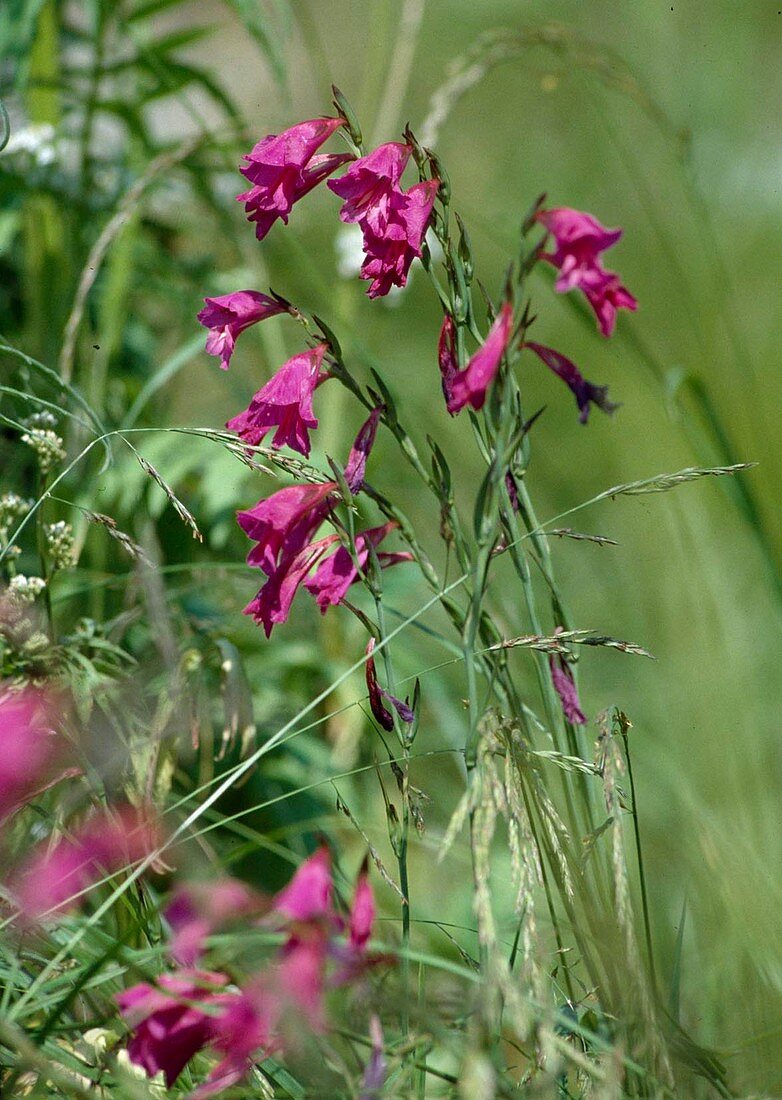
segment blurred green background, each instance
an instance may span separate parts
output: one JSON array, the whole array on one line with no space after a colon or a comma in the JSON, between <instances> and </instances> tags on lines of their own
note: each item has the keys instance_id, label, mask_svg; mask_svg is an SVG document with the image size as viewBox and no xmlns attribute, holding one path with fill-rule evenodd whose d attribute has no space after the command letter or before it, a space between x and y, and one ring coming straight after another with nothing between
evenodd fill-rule
<instances>
[{"instance_id":1,"label":"blurred green background","mask_svg":"<svg viewBox=\"0 0 782 1100\"><path fill-rule=\"evenodd\" d=\"M162 56L205 72L235 108L234 119L216 91L197 81L171 88L152 64L147 77L157 93L138 100L138 133L119 110L97 118L80 180L108 199L101 209L69 208L44 168L37 183L12 149L2 156L3 333L53 364L83 256L111 211L111 196L142 171L156 150L208 128L226 136L218 153L165 173L113 245L82 329L74 377L115 426L161 368L169 372L138 423L220 427L300 343L296 327L279 318L243 335L228 376L200 351L195 317L202 295L269 286L328 321L361 379L377 364L418 443L435 433L458 472L459 497L466 509L481 469L465 424L444 414L436 365L439 306L420 269L400 297L370 304L358 279L345 276L335 198L322 188L295 209L287 232L278 227L258 246L235 201L237 154L266 133L330 110L330 84L336 82L355 107L368 141L392 140L407 121L418 132L449 69L492 28L506 29L507 57L454 104L435 145L450 173L454 205L470 228L480 279L498 295L522 216L540 192L626 230L610 259L641 303L608 343L536 274L534 281L535 338L568 354L622 406L611 419L596 411L582 428L570 396L534 359L521 363L526 408L547 407L534 432L530 488L540 519L556 516L615 484L691 465L757 461L740 483L704 481L667 494L605 501L563 522L619 541L616 547L555 540L555 564L577 625L642 643L657 661L592 648L580 656L582 700L589 716L615 703L630 715L656 947L667 973L686 899L682 1018L700 1040L726 1053L734 1085L741 1093L782 1094L782 758L779 727L782 590L782 524L778 510L782 392L778 348L782 336L780 178L782 163L782 15L774 3L709 0L577 3L438 0L301 0L219 5L200 1L150 8L144 18L106 30L108 59L204 24L204 37L177 40ZM261 729L270 732L364 649L363 631L340 610L321 622L306 598L268 644L238 612L254 592L254 576L229 570L169 574L172 615L235 640L243 653ZM195 548L168 512L158 519L164 563L240 563L246 548L231 515L269 492L269 484L208 444L164 434L138 444L183 497L208 535L205 548ZM4 30L27 61L7 65L6 92L14 126L50 120L64 134L83 108L46 84L27 83L31 67L82 65L89 78L97 33L124 5L75 4L47 53L43 21L58 5L18 4ZM413 778L431 797L428 833L412 852L414 917L470 925L469 895L450 861L434 869L433 854L461 789L462 775L450 755L422 759ZM373 758L363 717L354 707L265 764L265 784L316 782ZM456 666L422 677L426 719L416 747L428 753L461 744L461 674ZM79 490L94 508L120 517L163 506L129 456ZM403 504L429 546L436 546L437 515L384 439L373 460L373 481ZM343 458L362 416L334 386L318 394L318 449ZM337 784L368 835L387 854L382 804L372 772ZM288 835L333 811L334 792L328 783L267 823L272 835ZM422 632L408 631L394 653L398 674L409 677L451 656ZM526 627L519 595L498 571L493 594L503 634ZM426 593L401 567L387 582L389 603L410 614ZM43 218L72 260L51 273L39 235ZM114 569L89 534L84 582ZM121 71L99 84L95 99L127 97ZM336 706L362 694L359 677L337 693ZM421 923L415 935L447 950L441 934ZM342 818L342 830L358 852L363 841ZM119 185L103 177L120 164Z\"/></svg>"}]
</instances>

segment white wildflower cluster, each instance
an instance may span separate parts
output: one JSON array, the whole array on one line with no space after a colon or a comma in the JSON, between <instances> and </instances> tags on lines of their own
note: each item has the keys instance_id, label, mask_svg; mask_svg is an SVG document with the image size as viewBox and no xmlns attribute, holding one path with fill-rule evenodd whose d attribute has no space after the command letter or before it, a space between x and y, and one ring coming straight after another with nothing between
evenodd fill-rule
<instances>
[{"instance_id":1,"label":"white wildflower cluster","mask_svg":"<svg viewBox=\"0 0 782 1100\"><path fill-rule=\"evenodd\" d=\"M42 168L49 167L61 158L62 138L58 137L54 125L48 124L33 124L13 129L7 145L4 151L4 156L17 158L27 165Z\"/></svg>"},{"instance_id":2,"label":"white wildflower cluster","mask_svg":"<svg viewBox=\"0 0 782 1100\"><path fill-rule=\"evenodd\" d=\"M15 545L7 545L12 530L33 505L33 501L25 499L11 492L0 495L0 550L6 558L18 557L21 553L21 549Z\"/></svg>"},{"instance_id":3,"label":"white wildflower cluster","mask_svg":"<svg viewBox=\"0 0 782 1100\"><path fill-rule=\"evenodd\" d=\"M54 430L57 426L57 419L50 412L38 412L23 422L28 431L22 436L22 442L30 446L36 454L42 474L46 475L66 458L63 438Z\"/></svg>"},{"instance_id":4,"label":"white wildflower cluster","mask_svg":"<svg viewBox=\"0 0 782 1100\"><path fill-rule=\"evenodd\" d=\"M9 580L8 590L13 600L19 604L31 604L46 587L46 582L43 578L34 576L27 576L23 574L17 574Z\"/></svg>"},{"instance_id":5,"label":"white wildflower cluster","mask_svg":"<svg viewBox=\"0 0 782 1100\"><path fill-rule=\"evenodd\" d=\"M54 570L70 568L74 563L74 538L72 525L63 520L49 524L44 527L44 534L47 548L51 561L51 565Z\"/></svg>"}]
</instances>

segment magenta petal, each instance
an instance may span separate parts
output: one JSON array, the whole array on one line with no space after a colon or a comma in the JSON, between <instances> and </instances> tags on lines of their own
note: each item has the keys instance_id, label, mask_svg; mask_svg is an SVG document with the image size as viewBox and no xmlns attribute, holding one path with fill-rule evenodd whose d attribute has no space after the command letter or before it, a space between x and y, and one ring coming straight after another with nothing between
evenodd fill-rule
<instances>
[{"instance_id":1,"label":"magenta petal","mask_svg":"<svg viewBox=\"0 0 782 1100\"><path fill-rule=\"evenodd\" d=\"M347 223L355 222L366 223L375 232L380 233L388 222L393 194L397 191L401 177L412 151L410 146L394 142L380 146L368 155L354 162L350 169L339 179L330 181L326 186L345 201L340 212L340 219Z\"/></svg>"},{"instance_id":2,"label":"magenta petal","mask_svg":"<svg viewBox=\"0 0 782 1100\"><path fill-rule=\"evenodd\" d=\"M487 391L496 374L510 338L513 319L513 310L510 303L504 303L491 328L485 342L471 358L465 369L452 376L450 380L450 401L447 409L452 415L457 413L469 403L475 410L480 410L485 402Z\"/></svg>"},{"instance_id":3,"label":"magenta petal","mask_svg":"<svg viewBox=\"0 0 782 1100\"><path fill-rule=\"evenodd\" d=\"M363 484L367 460L374 444L378 423L384 408L381 404L373 410L359 431L350 452L344 472L345 479L351 493L355 495L359 492Z\"/></svg>"},{"instance_id":4,"label":"magenta petal","mask_svg":"<svg viewBox=\"0 0 782 1100\"><path fill-rule=\"evenodd\" d=\"M524 346L531 350L560 378L564 381L574 395L580 411L580 420L583 425L587 423L591 402L608 414L612 412L618 407L607 398L607 386L598 386L586 381L574 363L566 357L553 349L534 342L526 342Z\"/></svg>"},{"instance_id":5,"label":"magenta petal","mask_svg":"<svg viewBox=\"0 0 782 1100\"><path fill-rule=\"evenodd\" d=\"M332 912L332 889L331 856L327 847L323 845L299 867L288 885L276 895L273 905L274 909L290 919L297 921L307 921L330 916Z\"/></svg>"},{"instance_id":6,"label":"magenta petal","mask_svg":"<svg viewBox=\"0 0 782 1100\"><path fill-rule=\"evenodd\" d=\"M286 307L272 297L254 291L244 290L217 297L205 298L205 305L196 318L202 325L210 330L207 338L206 349L208 353L221 357L221 369L228 369L237 337L247 328L267 318L286 311Z\"/></svg>"}]
</instances>

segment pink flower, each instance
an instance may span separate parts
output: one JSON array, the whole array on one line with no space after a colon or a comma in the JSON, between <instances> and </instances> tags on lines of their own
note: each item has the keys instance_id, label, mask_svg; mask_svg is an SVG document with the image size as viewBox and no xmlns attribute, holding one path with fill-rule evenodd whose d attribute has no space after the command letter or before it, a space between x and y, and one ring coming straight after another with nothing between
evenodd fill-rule
<instances>
[{"instance_id":1,"label":"pink flower","mask_svg":"<svg viewBox=\"0 0 782 1100\"><path fill-rule=\"evenodd\" d=\"M333 916L332 901L333 885L331 867L331 856L329 850L324 844L298 868L288 885L275 896L273 903L273 910L293 921L303 922L326 918Z\"/></svg>"},{"instance_id":2,"label":"pink flower","mask_svg":"<svg viewBox=\"0 0 782 1100\"><path fill-rule=\"evenodd\" d=\"M566 720L573 725L587 725L587 719L582 710L576 686L568 664L561 655L549 654L549 666L553 685L559 697ZM560 626L555 629L555 635L561 634L563 628Z\"/></svg>"},{"instance_id":3,"label":"pink flower","mask_svg":"<svg viewBox=\"0 0 782 1100\"><path fill-rule=\"evenodd\" d=\"M341 221L348 223L355 222L368 225L374 233L382 233L388 221L394 196L398 194L401 177L412 151L409 145L393 142L380 146L368 155L355 161L342 177L328 182L327 187L344 200L340 213Z\"/></svg>"},{"instance_id":4,"label":"pink flower","mask_svg":"<svg viewBox=\"0 0 782 1100\"><path fill-rule=\"evenodd\" d=\"M227 877L210 882L194 883L180 886L165 909L165 916L174 933L170 947L170 954L181 966L193 966L204 949L204 941L215 931L228 923L265 910L268 904L249 887L239 880Z\"/></svg>"},{"instance_id":5,"label":"pink flower","mask_svg":"<svg viewBox=\"0 0 782 1100\"><path fill-rule=\"evenodd\" d=\"M271 995L263 982L257 981L239 994L226 994L222 1000L226 1009L211 1019L210 1034L213 1047L223 1054L223 1058L210 1074L206 1082L191 1094L190 1100L201 1100L221 1093L244 1078L257 1058L267 1057L279 1048L279 1043L274 1034L278 1022L280 1007L277 998Z\"/></svg>"},{"instance_id":6,"label":"pink flower","mask_svg":"<svg viewBox=\"0 0 782 1100\"><path fill-rule=\"evenodd\" d=\"M134 808L126 806L96 813L70 837L64 837L53 844L45 842L30 858L17 877L12 891L25 918L35 920L65 909L99 880L143 859L156 847L157 839L155 827Z\"/></svg>"},{"instance_id":7,"label":"pink flower","mask_svg":"<svg viewBox=\"0 0 782 1100\"><path fill-rule=\"evenodd\" d=\"M304 1015L310 1027L317 1032L325 1030L323 1002L328 944L328 935L325 929L315 927L309 927L290 937L283 949L277 972L278 987L282 1001Z\"/></svg>"},{"instance_id":8,"label":"pink flower","mask_svg":"<svg viewBox=\"0 0 782 1100\"><path fill-rule=\"evenodd\" d=\"M376 914L374 895L368 873L368 861L366 858L357 877L349 918L348 930L350 947L356 952L363 952L371 936Z\"/></svg>"},{"instance_id":9,"label":"pink flower","mask_svg":"<svg viewBox=\"0 0 782 1100\"><path fill-rule=\"evenodd\" d=\"M375 638L370 638L366 650L365 674L371 711L379 725L388 732L392 731L394 727L393 716L383 703L383 698L387 699L394 707L403 721L409 724L415 720L415 715L409 705L396 698L380 686L377 677L373 653L376 642Z\"/></svg>"},{"instance_id":10,"label":"pink flower","mask_svg":"<svg viewBox=\"0 0 782 1100\"><path fill-rule=\"evenodd\" d=\"M353 159L351 153L317 156L316 152L337 129L344 124L342 118L320 118L302 122L278 135L269 135L256 144L252 151L243 158L248 163L239 169L253 187L236 197L244 203L248 219L256 224L256 237L261 241L278 218L287 224L289 214L294 204L341 165Z\"/></svg>"},{"instance_id":11,"label":"pink flower","mask_svg":"<svg viewBox=\"0 0 782 1100\"><path fill-rule=\"evenodd\" d=\"M331 545L338 540L338 535L331 535L305 546L293 556L284 556L251 602L243 609L243 613L252 617L258 623L263 625L266 636L270 636L273 626L287 621L292 603L298 589L308 574Z\"/></svg>"},{"instance_id":12,"label":"pink flower","mask_svg":"<svg viewBox=\"0 0 782 1100\"><path fill-rule=\"evenodd\" d=\"M127 1048L130 1061L139 1066L151 1077L163 1071L167 1088L171 1087L188 1061L212 1040L216 1019L213 1011L232 995L219 992L228 982L225 974L185 970L175 974L163 974L159 980L159 989L143 982L117 995L120 1012L135 1032Z\"/></svg>"},{"instance_id":13,"label":"pink flower","mask_svg":"<svg viewBox=\"0 0 782 1100\"><path fill-rule=\"evenodd\" d=\"M312 401L314 390L328 375L321 375L321 365L327 349L327 344L320 344L315 348L300 354L287 361L262 389L256 393L247 409L226 423L226 427L235 432L246 442L254 446L260 443L273 427L278 427L271 444L275 449L286 445L306 456L310 454L310 441L308 431L317 427L318 421L313 414Z\"/></svg>"},{"instance_id":14,"label":"pink flower","mask_svg":"<svg viewBox=\"0 0 782 1100\"><path fill-rule=\"evenodd\" d=\"M456 370L456 358L453 327L444 323L440 339L440 367L448 411L454 416L468 404L478 411L485 403L487 391L496 374L510 338L513 320L513 310L510 303L504 303L491 328L484 343L471 358L463 371Z\"/></svg>"},{"instance_id":15,"label":"pink flower","mask_svg":"<svg viewBox=\"0 0 782 1100\"><path fill-rule=\"evenodd\" d=\"M638 303L636 299L621 283L618 277L613 273L606 271L601 279L597 279L591 284L584 285L583 289L589 303L596 315L601 332L607 337L611 336L615 327L616 313L619 308L625 308L631 311L636 311Z\"/></svg>"},{"instance_id":16,"label":"pink flower","mask_svg":"<svg viewBox=\"0 0 782 1100\"><path fill-rule=\"evenodd\" d=\"M370 299L386 295L393 286L403 287L406 283L412 260L421 256L423 242L440 182L435 179L422 182L411 187L407 192L393 191L389 202L385 224L376 230L368 222L364 227L364 242L365 260L361 267L360 278L371 281L367 292Z\"/></svg>"},{"instance_id":17,"label":"pink flower","mask_svg":"<svg viewBox=\"0 0 782 1100\"><path fill-rule=\"evenodd\" d=\"M52 704L42 692L29 688L20 691L0 690L0 823L44 790L64 778L82 773L78 767L62 768L63 746L51 728Z\"/></svg>"},{"instance_id":18,"label":"pink flower","mask_svg":"<svg viewBox=\"0 0 782 1100\"><path fill-rule=\"evenodd\" d=\"M304 582L304 587L314 595L321 612L325 613L329 606L339 604L352 584L359 579L359 568L364 572L369 558L369 545L376 547L397 524L392 521L380 526L366 531L358 535L355 539L358 563L354 562L350 553L344 546L340 546L320 564L312 577ZM384 568L394 564L412 560L412 554L405 552L381 553L377 555L380 566Z\"/></svg>"},{"instance_id":19,"label":"pink flower","mask_svg":"<svg viewBox=\"0 0 782 1100\"><path fill-rule=\"evenodd\" d=\"M248 564L260 567L270 578L277 570L281 560L291 561L308 543L333 506L328 496L337 488L335 481L315 484L299 484L283 488L251 509L238 512L237 521L244 532L258 544L248 554Z\"/></svg>"},{"instance_id":20,"label":"pink flower","mask_svg":"<svg viewBox=\"0 0 782 1100\"><path fill-rule=\"evenodd\" d=\"M279 301L264 294L248 290L242 290L218 297L205 298L205 307L198 313L197 320L210 331L206 343L206 353L220 357L222 370L228 369L237 338L245 329L269 317L287 311L287 307Z\"/></svg>"},{"instance_id":21,"label":"pink flower","mask_svg":"<svg viewBox=\"0 0 782 1100\"><path fill-rule=\"evenodd\" d=\"M591 402L608 414L612 412L618 407L607 398L608 386L597 386L584 379L577 367L566 357L553 349L534 342L527 342L523 345L533 351L557 376L563 380L573 393L580 411L580 420L583 425L587 423Z\"/></svg>"},{"instance_id":22,"label":"pink flower","mask_svg":"<svg viewBox=\"0 0 782 1100\"><path fill-rule=\"evenodd\" d=\"M622 236L622 229L606 229L594 216L569 208L556 208L539 212L536 217L555 238L554 252L541 254L543 258L560 270L555 286L557 291L564 293L576 288L584 292L598 319L600 330L607 337L613 333L617 308L637 309L637 301L623 285L614 273L604 269L600 261L600 254L615 244Z\"/></svg>"}]
</instances>

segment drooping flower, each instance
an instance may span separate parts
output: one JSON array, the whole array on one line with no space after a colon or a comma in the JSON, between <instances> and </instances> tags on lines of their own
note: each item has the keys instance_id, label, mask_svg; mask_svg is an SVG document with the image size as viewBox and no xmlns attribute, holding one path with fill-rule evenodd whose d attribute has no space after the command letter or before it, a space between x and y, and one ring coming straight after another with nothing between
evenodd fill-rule
<instances>
[{"instance_id":1,"label":"drooping flower","mask_svg":"<svg viewBox=\"0 0 782 1100\"><path fill-rule=\"evenodd\" d=\"M388 732L392 731L394 727L394 722L392 714L384 705L383 698L388 699L404 722L410 724L416 719L413 711L408 704L396 698L380 686L377 676L373 654L376 642L375 638L370 638L366 650L365 673L370 706L373 715L380 726Z\"/></svg>"},{"instance_id":2,"label":"drooping flower","mask_svg":"<svg viewBox=\"0 0 782 1100\"><path fill-rule=\"evenodd\" d=\"M368 155L355 161L339 179L328 181L327 187L344 200L339 216L343 222L365 224L375 233L382 233L388 222L394 197L399 191L399 183L412 151L411 145L392 142L380 146Z\"/></svg>"},{"instance_id":3,"label":"drooping flower","mask_svg":"<svg viewBox=\"0 0 782 1100\"><path fill-rule=\"evenodd\" d=\"M36 796L60 780L80 773L79 767L64 767L64 747L52 728L51 701L40 691L27 688L20 691L0 690L0 823Z\"/></svg>"},{"instance_id":4,"label":"drooping flower","mask_svg":"<svg viewBox=\"0 0 782 1100\"><path fill-rule=\"evenodd\" d=\"M331 865L331 856L327 846L323 843L297 870L288 885L275 896L273 903L273 910L293 921L303 922L332 917L332 899L333 887Z\"/></svg>"},{"instance_id":5,"label":"drooping flower","mask_svg":"<svg viewBox=\"0 0 782 1100\"><path fill-rule=\"evenodd\" d=\"M227 975L219 973L183 970L177 973L161 975L158 989L144 981L117 995L120 1012L134 1032L127 1049L131 1063L142 1067L150 1078L163 1071L167 1088L171 1087L189 1060L209 1043L214 1033L215 1016L212 1010L225 1003L226 995L223 991L228 981Z\"/></svg>"},{"instance_id":6,"label":"drooping flower","mask_svg":"<svg viewBox=\"0 0 782 1100\"><path fill-rule=\"evenodd\" d=\"M533 351L558 377L562 379L574 394L580 413L581 424L587 424L591 402L608 414L613 412L618 406L607 398L608 387L594 385L586 380L572 361L553 349L534 342L525 342L524 346Z\"/></svg>"},{"instance_id":7,"label":"drooping flower","mask_svg":"<svg viewBox=\"0 0 782 1100\"><path fill-rule=\"evenodd\" d=\"M373 299L387 294L392 286L403 287L406 283L412 261L421 256L424 239L439 186L439 180L433 179L414 185L405 192L397 190L391 192L385 224L378 232L367 222L364 226L364 243L365 259L360 272L360 278L371 281L367 293Z\"/></svg>"},{"instance_id":8,"label":"drooping flower","mask_svg":"<svg viewBox=\"0 0 782 1100\"><path fill-rule=\"evenodd\" d=\"M338 535L332 534L305 546L300 551L291 557L283 556L267 581L248 605L243 609L243 613L250 616L264 627L265 635L269 637L274 626L286 622L296 593L307 576L327 550L331 546L338 540Z\"/></svg>"},{"instance_id":9,"label":"drooping flower","mask_svg":"<svg viewBox=\"0 0 782 1100\"><path fill-rule=\"evenodd\" d=\"M268 908L268 903L243 882L233 878L227 877L209 882L191 883L179 886L165 909L165 916L173 932L169 952L179 965L194 966L203 951L205 940L215 931L230 922L263 912Z\"/></svg>"},{"instance_id":10,"label":"drooping flower","mask_svg":"<svg viewBox=\"0 0 782 1100\"><path fill-rule=\"evenodd\" d=\"M44 843L22 867L12 886L12 892L21 912L26 919L35 920L62 910L78 901L81 895L102 878L142 859L153 851L158 840L154 824L135 808L125 806L96 813L79 829L70 836L61 838L55 844Z\"/></svg>"},{"instance_id":11,"label":"drooping flower","mask_svg":"<svg viewBox=\"0 0 782 1100\"><path fill-rule=\"evenodd\" d=\"M397 524L391 521L381 526L370 529L356 536L355 542L358 562L356 563L348 550L342 544L320 564L312 577L304 582L304 586L316 599L318 606L323 614L331 606L339 604L352 584L359 579L359 569L364 572L370 555L370 546L376 547ZM413 560L409 552L380 553L376 555L382 569L401 562Z\"/></svg>"},{"instance_id":12,"label":"drooping flower","mask_svg":"<svg viewBox=\"0 0 782 1100\"><path fill-rule=\"evenodd\" d=\"M313 390L328 376L321 374L322 361L327 349L326 343L316 347L291 358L277 372L254 396L248 408L227 422L226 427L235 432L246 442L254 446L259 444L272 428L278 428L271 443L275 449L286 445L306 456L310 453L309 430L317 427L318 423L312 408Z\"/></svg>"},{"instance_id":13,"label":"drooping flower","mask_svg":"<svg viewBox=\"0 0 782 1100\"><path fill-rule=\"evenodd\" d=\"M575 682L567 661L560 655L551 653L549 657L549 667L553 685L561 703L564 716L571 725L587 725L587 719L582 710ZM556 627L555 635L562 632L563 627Z\"/></svg>"},{"instance_id":14,"label":"drooping flower","mask_svg":"<svg viewBox=\"0 0 782 1100\"><path fill-rule=\"evenodd\" d=\"M554 250L540 255L560 271L554 288L562 294L576 288L583 291L596 315L602 333L607 337L613 333L617 308L637 309L637 301L621 283L617 275L605 269L600 260L600 254L614 245L622 236L622 229L607 229L592 215L570 208L555 208L538 212L536 217L553 236L555 244Z\"/></svg>"},{"instance_id":15,"label":"drooping flower","mask_svg":"<svg viewBox=\"0 0 782 1100\"><path fill-rule=\"evenodd\" d=\"M341 118L320 118L302 122L278 135L269 135L257 143L249 154L242 158L248 163L239 169L252 185L250 189L237 196L238 201L244 202L248 220L255 223L257 240L262 240L277 219L287 223L290 212L294 204L341 165L354 158L351 153L315 156L317 151L344 122Z\"/></svg>"},{"instance_id":16,"label":"drooping flower","mask_svg":"<svg viewBox=\"0 0 782 1100\"><path fill-rule=\"evenodd\" d=\"M513 306L506 301L495 319L483 345L474 353L464 370L453 370L456 360L453 342L454 336L452 329L447 329L445 322L440 336L440 366L447 408L451 415L457 414L468 404L477 411L484 405L489 387L493 381L509 342L513 323Z\"/></svg>"},{"instance_id":17,"label":"drooping flower","mask_svg":"<svg viewBox=\"0 0 782 1100\"><path fill-rule=\"evenodd\" d=\"M277 299L255 291L244 290L217 297L205 298L205 306L197 315L198 322L210 330L206 342L206 353L220 357L222 370L228 369L238 336L247 328L269 317L287 311L287 306Z\"/></svg>"}]
</instances>

